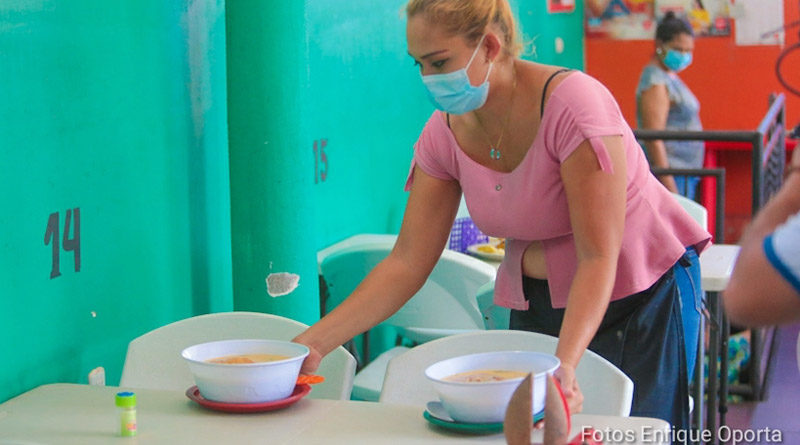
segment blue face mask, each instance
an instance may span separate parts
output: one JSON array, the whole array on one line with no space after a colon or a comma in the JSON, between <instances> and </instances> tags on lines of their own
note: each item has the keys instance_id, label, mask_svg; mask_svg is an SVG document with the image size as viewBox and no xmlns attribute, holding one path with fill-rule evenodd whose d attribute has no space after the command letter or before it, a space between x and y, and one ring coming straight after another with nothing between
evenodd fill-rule
<instances>
[{"instance_id":1,"label":"blue face mask","mask_svg":"<svg viewBox=\"0 0 800 445\"><path fill-rule=\"evenodd\" d=\"M685 52L677 51L672 49L668 49L662 60L665 66L671 70L676 72L680 72L690 65L692 61L692 52Z\"/></svg>"},{"instance_id":2,"label":"blue face mask","mask_svg":"<svg viewBox=\"0 0 800 445\"><path fill-rule=\"evenodd\" d=\"M463 114L481 107L487 101L489 85L488 78L494 62L491 62L484 81L478 86L471 85L467 71L478 51L485 36L479 42L477 46L465 68L449 73L422 76L422 81L426 88L429 98L436 108L451 114Z\"/></svg>"}]
</instances>

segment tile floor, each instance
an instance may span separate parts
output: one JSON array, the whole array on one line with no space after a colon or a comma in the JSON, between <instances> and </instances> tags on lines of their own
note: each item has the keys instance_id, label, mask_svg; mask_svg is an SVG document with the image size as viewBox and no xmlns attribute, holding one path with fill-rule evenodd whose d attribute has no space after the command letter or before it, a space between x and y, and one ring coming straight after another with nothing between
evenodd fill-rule
<instances>
[{"instance_id":1,"label":"tile floor","mask_svg":"<svg viewBox=\"0 0 800 445\"><path fill-rule=\"evenodd\" d=\"M750 430L779 429L782 434L783 444L791 445L800 443L800 370L798 370L797 349L797 342L800 325L793 325L779 328L773 365L767 391L766 399L761 402L745 402L729 405L729 409L726 422L731 429ZM776 443L763 435L760 440L738 442L742 444L765 444Z\"/></svg>"}]
</instances>

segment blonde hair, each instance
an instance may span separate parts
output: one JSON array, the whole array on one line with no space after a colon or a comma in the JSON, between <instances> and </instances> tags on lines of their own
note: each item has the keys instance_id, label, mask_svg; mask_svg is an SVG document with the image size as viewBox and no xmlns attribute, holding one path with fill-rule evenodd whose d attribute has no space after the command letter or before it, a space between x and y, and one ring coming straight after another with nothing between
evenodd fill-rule
<instances>
[{"instance_id":1,"label":"blonde hair","mask_svg":"<svg viewBox=\"0 0 800 445\"><path fill-rule=\"evenodd\" d=\"M510 56L515 57L519 56L523 46L517 33L517 26L509 4L507 0L410 0L406 7L406 13L409 18L421 13L425 15L427 19L434 23L443 24L449 32L455 35L462 35L471 41L477 41L486 31L488 26L496 25L503 34L504 51Z\"/></svg>"}]
</instances>

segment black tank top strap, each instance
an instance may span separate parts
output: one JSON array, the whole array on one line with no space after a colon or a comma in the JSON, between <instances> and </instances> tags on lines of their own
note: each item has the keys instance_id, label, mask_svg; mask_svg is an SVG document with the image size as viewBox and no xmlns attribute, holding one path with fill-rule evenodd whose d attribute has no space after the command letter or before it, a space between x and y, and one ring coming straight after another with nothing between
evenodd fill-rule
<instances>
[{"instance_id":1,"label":"black tank top strap","mask_svg":"<svg viewBox=\"0 0 800 445\"><path fill-rule=\"evenodd\" d=\"M549 85L555 76L562 73L571 71L572 70L567 68L563 68L558 70L549 76L544 85L541 99L540 110L540 119L542 118L544 110L546 93Z\"/></svg>"},{"instance_id":2,"label":"black tank top strap","mask_svg":"<svg viewBox=\"0 0 800 445\"><path fill-rule=\"evenodd\" d=\"M451 128L450 119L450 113L446 113L446 120L448 128Z\"/></svg>"}]
</instances>

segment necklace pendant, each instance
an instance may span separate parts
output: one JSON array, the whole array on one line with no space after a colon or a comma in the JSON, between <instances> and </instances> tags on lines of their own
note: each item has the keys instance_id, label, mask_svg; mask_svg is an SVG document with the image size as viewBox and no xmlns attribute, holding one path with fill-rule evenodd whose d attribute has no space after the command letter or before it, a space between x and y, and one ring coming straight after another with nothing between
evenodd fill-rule
<instances>
[{"instance_id":1,"label":"necklace pendant","mask_svg":"<svg viewBox=\"0 0 800 445\"><path fill-rule=\"evenodd\" d=\"M490 158L494 160L499 160L501 156L500 150L492 147L490 150Z\"/></svg>"}]
</instances>

